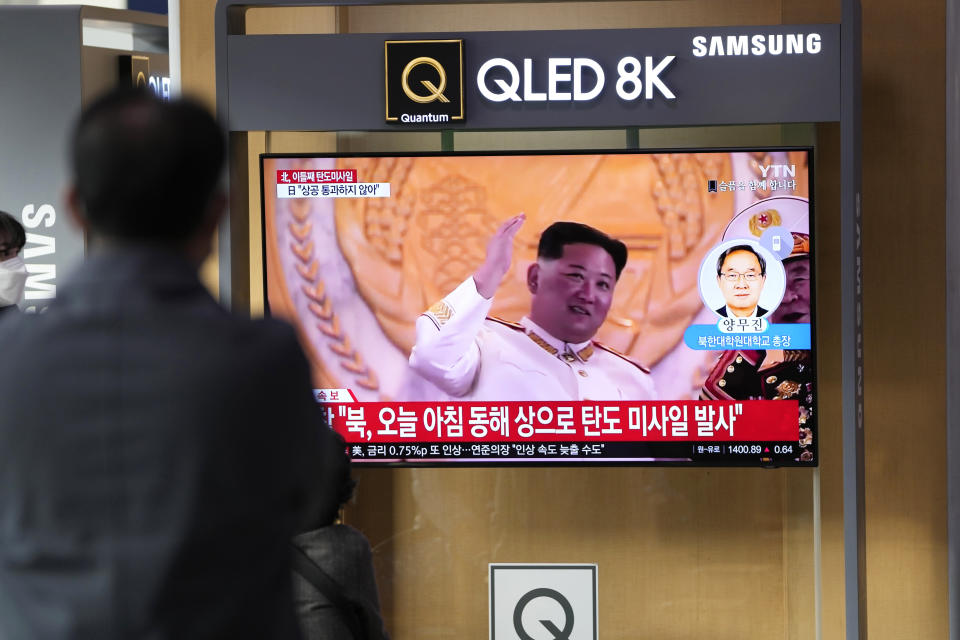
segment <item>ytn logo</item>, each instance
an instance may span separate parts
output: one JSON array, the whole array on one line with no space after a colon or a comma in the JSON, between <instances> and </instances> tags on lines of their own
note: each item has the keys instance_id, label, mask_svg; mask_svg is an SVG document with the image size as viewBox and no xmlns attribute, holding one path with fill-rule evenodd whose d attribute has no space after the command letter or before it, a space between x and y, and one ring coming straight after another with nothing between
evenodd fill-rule
<instances>
[{"instance_id":1,"label":"ytn logo","mask_svg":"<svg viewBox=\"0 0 960 640\"><path fill-rule=\"evenodd\" d=\"M761 173L761 178L775 178L796 177L796 165L776 164L772 164L768 165L757 165Z\"/></svg>"}]
</instances>

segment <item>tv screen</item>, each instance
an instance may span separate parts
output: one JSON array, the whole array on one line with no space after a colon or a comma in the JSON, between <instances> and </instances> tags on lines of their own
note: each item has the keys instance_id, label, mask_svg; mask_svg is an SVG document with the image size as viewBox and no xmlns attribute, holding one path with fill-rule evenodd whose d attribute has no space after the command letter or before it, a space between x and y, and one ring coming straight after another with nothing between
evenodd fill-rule
<instances>
[{"instance_id":1,"label":"tv screen","mask_svg":"<svg viewBox=\"0 0 960 640\"><path fill-rule=\"evenodd\" d=\"M269 312L295 324L311 361L316 400L324 403L331 426L344 437L356 464L449 465L660 465L815 466L817 461L811 149L775 149L641 152L263 156L261 162L264 227L265 293Z\"/></svg>"}]
</instances>

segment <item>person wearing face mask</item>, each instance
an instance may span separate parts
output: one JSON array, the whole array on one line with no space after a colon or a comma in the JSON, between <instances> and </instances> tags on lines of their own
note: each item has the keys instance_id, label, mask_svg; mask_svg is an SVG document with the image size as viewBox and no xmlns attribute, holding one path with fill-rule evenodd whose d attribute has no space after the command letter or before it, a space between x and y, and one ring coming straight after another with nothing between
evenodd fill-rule
<instances>
[{"instance_id":1,"label":"person wearing face mask","mask_svg":"<svg viewBox=\"0 0 960 640\"><path fill-rule=\"evenodd\" d=\"M655 400L653 380L647 369L593 339L612 306L614 289L627 260L627 248L622 242L582 223L557 221L542 232L538 245L537 260L528 268L526 281L531 297L530 313L516 323L487 317L495 294L511 264L514 238L526 218L522 213L505 221L489 240L485 261L470 278L420 316L416 323L417 338L409 359L412 370L448 396L469 400Z\"/></svg>"},{"instance_id":2,"label":"person wearing face mask","mask_svg":"<svg viewBox=\"0 0 960 640\"><path fill-rule=\"evenodd\" d=\"M17 309L17 305L22 301L27 277L26 266L20 254L26 242L24 227L10 214L0 210L0 317Z\"/></svg>"}]
</instances>

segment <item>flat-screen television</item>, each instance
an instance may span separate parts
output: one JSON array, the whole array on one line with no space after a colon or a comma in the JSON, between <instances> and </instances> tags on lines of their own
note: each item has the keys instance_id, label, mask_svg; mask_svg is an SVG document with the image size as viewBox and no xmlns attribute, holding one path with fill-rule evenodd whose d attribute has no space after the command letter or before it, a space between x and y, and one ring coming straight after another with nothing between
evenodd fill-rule
<instances>
[{"instance_id":1,"label":"flat-screen television","mask_svg":"<svg viewBox=\"0 0 960 640\"><path fill-rule=\"evenodd\" d=\"M316 400L324 403L330 425L343 436L356 465L563 465L814 466L818 463L814 331L812 150L804 148L679 151L369 155L264 155L261 159L265 294L269 312L295 324L311 363Z\"/></svg>"}]
</instances>

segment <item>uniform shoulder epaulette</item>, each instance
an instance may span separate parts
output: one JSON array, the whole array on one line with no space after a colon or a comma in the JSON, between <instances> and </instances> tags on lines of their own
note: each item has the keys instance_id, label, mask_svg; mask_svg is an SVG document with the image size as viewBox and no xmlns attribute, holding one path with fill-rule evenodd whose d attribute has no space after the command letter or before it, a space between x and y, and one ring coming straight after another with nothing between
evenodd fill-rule
<instances>
[{"instance_id":1,"label":"uniform shoulder epaulette","mask_svg":"<svg viewBox=\"0 0 960 640\"><path fill-rule=\"evenodd\" d=\"M454 309L444 300L439 300L426 310L421 315L430 319L439 330L454 314Z\"/></svg>"},{"instance_id":2,"label":"uniform shoulder epaulette","mask_svg":"<svg viewBox=\"0 0 960 640\"><path fill-rule=\"evenodd\" d=\"M525 330L523 326L519 323L506 320L498 317L492 316L486 316L486 319L508 327L517 330Z\"/></svg>"},{"instance_id":3,"label":"uniform shoulder epaulette","mask_svg":"<svg viewBox=\"0 0 960 640\"><path fill-rule=\"evenodd\" d=\"M629 357L613 348L596 341L593 341L593 345L624 360L647 374L651 373L649 369L633 360Z\"/></svg>"}]
</instances>

